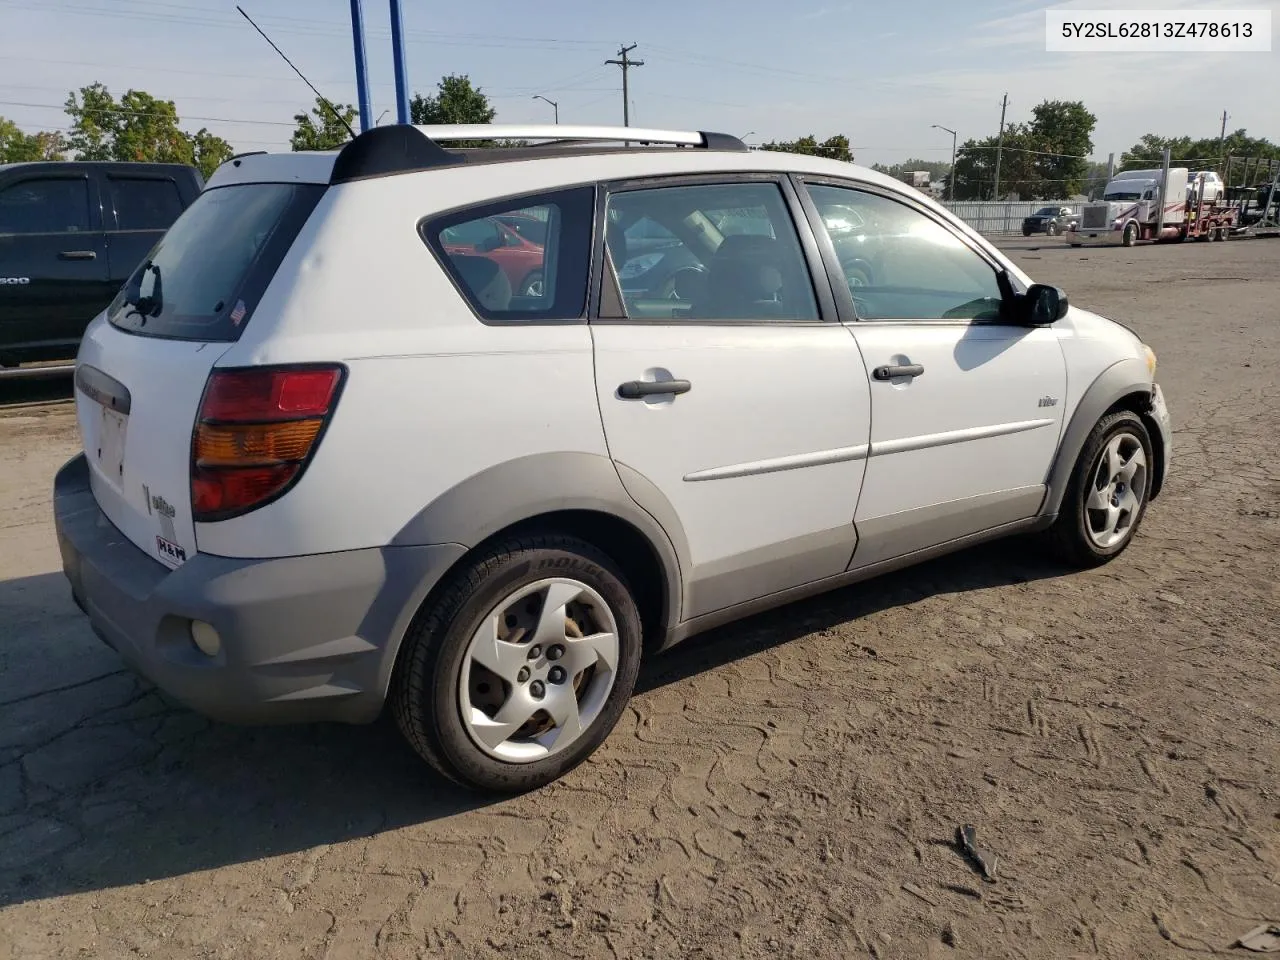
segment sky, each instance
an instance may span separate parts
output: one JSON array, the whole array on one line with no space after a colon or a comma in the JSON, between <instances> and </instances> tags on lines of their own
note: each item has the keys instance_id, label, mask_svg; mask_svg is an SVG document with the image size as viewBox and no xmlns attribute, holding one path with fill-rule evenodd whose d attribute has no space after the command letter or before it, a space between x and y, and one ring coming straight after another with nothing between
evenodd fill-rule
<instances>
[{"instance_id":1,"label":"sky","mask_svg":"<svg viewBox=\"0 0 1280 960\"><path fill-rule=\"evenodd\" d=\"M485 0L476 4L403 0L410 89L430 92L445 73L464 73L493 99L498 123L551 123L553 109L535 94L558 102L561 123L622 123L621 70L605 64L623 44L638 44L630 55L645 62L631 72L632 125L721 131L757 143L803 136L848 135L858 164L893 163L909 158L949 161L952 137L932 124L956 129L961 141L996 134L1003 95L1009 96L1008 121L1027 121L1034 106L1046 99L1082 100L1097 117L1094 158L1120 153L1147 133L1216 137L1226 110L1228 127L1280 142L1280 41L1270 53L1217 54L1049 53L1044 49L1046 8L1271 9L1274 31L1280 23L1280 0L1082 0L1053 4L1037 0L862 0L654 0L627 4L571 0ZM236 11L235 0L0 0L0 113L29 131L66 127L62 106L69 90L101 80L117 97L132 87L175 102L187 130L206 127L242 150L287 149L294 114L313 105L313 94ZM336 102L356 103L349 0L238 0L324 95ZM374 117L394 123L396 112L387 0L363 0Z\"/></svg>"}]
</instances>

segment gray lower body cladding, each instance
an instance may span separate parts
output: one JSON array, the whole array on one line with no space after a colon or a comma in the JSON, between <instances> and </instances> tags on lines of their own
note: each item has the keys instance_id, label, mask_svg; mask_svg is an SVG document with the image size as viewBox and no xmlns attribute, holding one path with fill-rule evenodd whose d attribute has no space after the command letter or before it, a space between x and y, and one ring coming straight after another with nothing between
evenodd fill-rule
<instances>
[{"instance_id":1,"label":"gray lower body cladding","mask_svg":"<svg viewBox=\"0 0 1280 960\"><path fill-rule=\"evenodd\" d=\"M88 616L96 634L137 671L174 698L212 718L237 724L313 721L370 722L380 713L401 637L426 594L466 550L458 544L377 548L281 559L236 559L197 554L176 570L167 569L126 539L102 514L91 492L87 465L82 454L65 464L55 478L54 515L63 567L78 605ZM222 642L214 657L200 651L190 637L193 619L213 625Z\"/></svg>"}]
</instances>

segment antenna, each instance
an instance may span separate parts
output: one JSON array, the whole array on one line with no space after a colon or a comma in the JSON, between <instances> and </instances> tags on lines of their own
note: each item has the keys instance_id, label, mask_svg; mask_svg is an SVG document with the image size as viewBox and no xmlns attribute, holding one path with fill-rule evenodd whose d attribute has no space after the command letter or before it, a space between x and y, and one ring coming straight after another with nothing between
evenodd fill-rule
<instances>
[{"instance_id":1,"label":"antenna","mask_svg":"<svg viewBox=\"0 0 1280 960\"><path fill-rule=\"evenodd\" d=\"M272 47L324 104L334 116L347 130L353 140L357 137L354 131L345 118L336 110L331 102L321 94L270 38L262 30L238 4L236 9Z\"/></svg>"}]
</instances>

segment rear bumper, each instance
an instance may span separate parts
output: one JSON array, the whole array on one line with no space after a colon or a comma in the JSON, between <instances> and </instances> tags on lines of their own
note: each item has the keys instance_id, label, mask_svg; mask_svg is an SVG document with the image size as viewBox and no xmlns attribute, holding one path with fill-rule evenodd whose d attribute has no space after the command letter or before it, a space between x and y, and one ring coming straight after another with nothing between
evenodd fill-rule
<instances>
[{"instance_id":1,"label":"rear bumper","mask_svg":"<svg viewBox=\"0 0 1280 960\"><path fill-rule=\"evenodd\" d=\"M235 723L271 723L327 720L358 723L374 720L381 710L399 643L422 599L466 549L457 544L369 549L281 559L236 559L197 554L175 571L162 566L129 541L105 518L90 490L87 464L82 454L65 464L56 475L54 494L55 523L64 570L76 601L101 639L118 652L129 665L175 699L212 718ZM215 657L202 653L190 638L193 619L213 625L222 643Z\"/></svg>"}]
</instances>

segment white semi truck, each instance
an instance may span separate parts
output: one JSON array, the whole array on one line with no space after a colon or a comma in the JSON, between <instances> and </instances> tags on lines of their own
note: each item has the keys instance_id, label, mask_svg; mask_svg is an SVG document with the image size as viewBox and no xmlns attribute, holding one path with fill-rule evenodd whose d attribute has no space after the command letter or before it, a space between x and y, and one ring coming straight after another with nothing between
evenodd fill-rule
<instances>
[{"instance_id":1,"label":"white semi truck","mask_svg":"<svg viewBox=\"0 0 1280 960\"><path fill-rule=\"evenodd\" d=\"M1126 171L1115 175L1107 184L1101 201L1082 204L1079 222L1068 229L1064 239L1072 246L1117 244L1130 247L1140 241L1181 241L1192 237L1213 240L1226 239L1235 227L1235 208L1204 201L1203 184L1193 184L1189 190L1187 167L1171 167L1166 171L1160 168Z\"/></svg>"}]
</instances>

